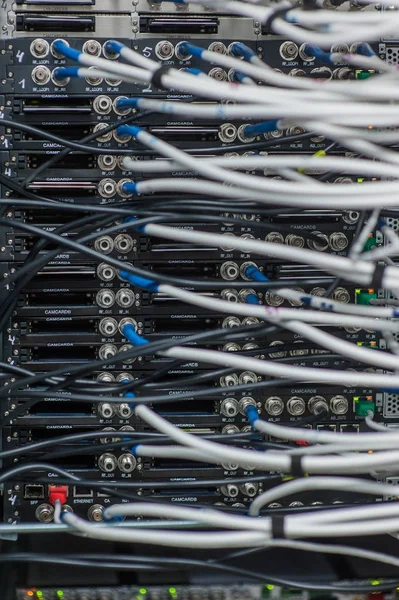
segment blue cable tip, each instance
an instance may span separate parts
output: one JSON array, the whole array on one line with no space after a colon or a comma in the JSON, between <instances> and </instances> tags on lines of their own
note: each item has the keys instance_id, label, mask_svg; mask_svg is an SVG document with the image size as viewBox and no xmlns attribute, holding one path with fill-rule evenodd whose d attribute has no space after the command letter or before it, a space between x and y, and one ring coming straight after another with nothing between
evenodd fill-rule
<instances>
[{"instance_id":1,"label":"blue cable tip","mask_svg":"<svg viewBox=\"0 0 399 600\"><path fill-rule=\"evenodd\" d=\"M259 300L256 294L248 294L246 297L246 303L250 304L254 304L259 305Z\"/></svg>"},{"instance_id":2,"label":"blue cable tip","mask_svg":"<svg viewBox=\"0 0 399 600\"><path fill-rule=\"evenodd\" d=\"M189 47L190 45L187 41L183 41L179 43L179 48L178 48L180 53L187 56L188 55L192 53L189 51Z\"/></svg>"},{"instance_id":3,"label":"blue cable tip","mask_svg":"<svg viewBox=\"0 0 399 600\"><path fill-rule=\"evenodd\" d=\"M246 268L245 273L246 276L256 281L262 281L266 282L270 280L256 267L252 265L251 265Z\"/></svg>"},{"instance_id":4,"label":"blue cable tip","mask_svg":"<svg viewBox=\"0 0 399 600\"><path fill-rule=\"evenodd\" d=\"M230 47L231 52L234 56L238 57L242 57L248 60L249 60L257 54L250 48L244 44L240 42L234 42Z\"/></svg>"},{"instance_id":5,"label":"blue cable tip","mask_svg":"<svg viewBox=\"0 0 399 600\"><path fill-rule=\"evenodd\" d=\"M197 56L195 57L201 58L202 54L204 50L203 48L196 46L186 41L184 41L179 44L179 49L182 53L183 54Z\"/></svg>"},{"instance_id":6,"label":"blue cable tip","mask_svg":"<svg viewBox=\"0 0 399 600\"><path fill-rule=\"evenodd\" d=\"M231 44L230 49L233 56L243 56L242 51L242 44L239 43L239 42L235 42Z\"/></svg>"},{"instance_id":7,"label":"blue cable tip","mask_svg":"<svg viewBox=\"0 0 399 600\"><path fill-rule=\"evenodd\" d=\"M363 55L371 57L371 56L375 56L375 53L371 47L368 43L362 42L364 43L359 43L356 48L356 52Z\"/></svg>"},{"instance_id":8,"label":"blue cable tip","mask_svg":"<svg viewBox=\"0 0 399 600\"><path fill-rule=\"evenodd\" d=\"M121 136L132 136L137 137L139 133L143 131L140 127L132 125L122 125L117 128L117 133Z\"/></svg>"},{"instance_id":9,"label":"blue cable tip","mask_svg":"<svg viewBox=\"0 0 399 600\"><path fill-rule=\"evenodd\" d=\"M204 72L197 68L185 68L184 71L188 73L196 76L204 74Z\"/></svg>"},{"instance_id":10,"label":"blue cable tip","mask_svg":"<svg viewBox=\"0 0 399 600\"><path fill-rule=\"evenodd\" d=\"M233 76L234 81L243 82L244 78L248 76L240 72L234 71ZM244 130L244 134L245 136L245 132Z\"/></svg>"},{"instance_id":11,"label":"blue cable tip","mask_svg":"<svg viewBox=\"0 0 399 600\"><path fill-rule=\"evenodd\" d=\"M53 44L53 47L56 52L63 55L67 58L69 58L72 60L79 61L79 59L83 54L79 51L73 48L72 48L66 44L61 40L55 40Z\"/></svg>"},{"instance_id":12,"label":"blue cable tip","mask_svg":"<svg viewBox=\"0 0 399 600\"><path fill-rule=\"evenodd\" d=\"M115 40L108 40L105 45L105 50L110 54L118 54L124 46L124 45L119 42Z\"/></svg>"},{"instance_id":13,"label":"blue cable tip","mask_svg":"<svg viewBox=\"0 0 399 600\"><path fill-rule=\"evenodd\" d=\"M303 49L303 50L308 56L317 55L321 53L324 53L320 48L312 44L308 43L306 43Z\"/></svg>"},{"instance_id":14,"label":"blue cable tip","mask_svg":"<svg viewBox=\"0 0 399 600\"><path fill-rule=\"evenodd\" d=\"M127 217L123 219L124 222L129 223L134 223L138 219L134 217ZM145 229L146 225L136 225L135 229L138 231L143 232L145 232ZM132 184L131 182L127 182L127 185L130 186L130 187L127 187L125 191L129 191L129 189L131 190L131 186ZM124 191L123 188L123 183L122 186L122 191ZM134 186L136 185L134 184L133 184Z\"/></svg>"},{"instance_id":15,"label":"blue cable tip","mask_svg":"<svg viewBox=\"0 0 399 600\"><path fill-rule=\"evenodd\" d=\"M248 277L252 277L254 273L258 272L258 270L255 266L251 265L245 269L245 275Z\"/></svg>"},{"instance_id":16,"label":"blue cable tip","mask_svg":"<svg viewBox=\"0 0 399 600\"><path fill-rule=\"evenodd\" d=\"M117 108L121 108L130 107L136 108L138 105L140 99L138 98L130 97L132 98L118 98L115 103Z\"/></svg>"},{"instance_id":17,"label":"blue cable tip","mask_svg":"<svg viewBox=\"0 0 399 600\"><path fill-rule=\"evenodd\" d=\"M259 421L259 416L257 410L253 405L249 405L245 410L246 415L252 427L254 424L258 419Z\"/></svg>"},{"instance_id":18,"label":"blue cable tip","mask_svg":"<svg viewBox=\"0 0 399 600\"><path fill-rule=\"evenodd\" d=\"M79 67L59 67L54 70L54 74L55 78L60 79L66 78L69 77L79 77Z\"/></svg>"},{"instance_id":19,"label":"blue cable tip","mask_svg":"<svg viewBox=\"0 0 399 600\"><path fill-rule=\"evenodd\" d=\"M156 281L143 277L137 275L133 275L126 271L122 270L120 272L120 276L128 281L132 284L138 287L152 291L157 292L159 287L159 285Z\"/></svg>"},{"instance_id":20,"label":"blue cable tip","mask_svg":"<svg viewBox=\"0 0 399 600\"><path fill-rule=\"evenodd\" d=\"M137 186L136 183L132 182L124 182L121 187L121 191L126 194L136 194L137 190Z\"/></svg>"},{"instance_id":21,"label":"blue cable tip","mask_svg":"<svg viewBox=\"0 0 399 600\"><path fill-rule=\"evenodd\" d=\"M128 323L124 325L123 330L124 335L131 332L136 332L136 330L134 326L130 323Z\"/></svg>"},{"instance_id":22,"label":"blue cable tip","mask_svg":"<svg viewBox=\"0 0 399 600\"><path fill-rule=\"evenodd\" d=\"M103 516L104 521L111 522L122 522L124 519L124 517L117 515L109 518L106 514L106 511L104 511Z\"/></svg>"},{"instance_id":23,"label":"blue cable tip","mask_svg":"<svg viewBox=\"0 0 399 600\"><path fill-rule=\"evenodd\" d=\"M121 270L120 269L119 275L120 273L120 277L124 278L122 279L126 279L128 280L130 275L127 271Z\"/></svg>"},{"instance_id":24,"label":"blue cable tip","mask_svg":"<svg viewBox=\"0 0 399 600\"><path fill-rule=\"evenodd\" d=\"M149 341L139 335L131 324L128 324L123 327L123 334L134 346L138 346L147 344L150 342Z\"/></svg>"},{"instance_id":25,"label":"blue cable tip","mask_svg":"<svg viewBox=\"0 0 399 600\"><path fill-rule=\"evenodd\" d=\"M117 134L121 137L127 137L132 135L132 133L128 125L121 125L117 127Z\"/></svg>"},{"instance_id":26,"label":"blue cable tip","mask_svg":"<svg viewBox=\"0 0 399 600\"><path fill-rule=\"evenodd\" d=\"M69 77L68 70L69 72L69 69L64 67L58 67L54 69L53 74L56 79L61 80L67 77Z\"/></svg>"},{"instance_id":27,"label":"blue cable tip","mask_svg":"<svg viewBox=\"0 0 399 600\"><path fill-rule=\"evenodd\" d=\"M53 42L53 47L55 51L59 53L63 53L64 49L68 47L66 43L60 39L58 39Z\"/></svg>"}]
</instances>

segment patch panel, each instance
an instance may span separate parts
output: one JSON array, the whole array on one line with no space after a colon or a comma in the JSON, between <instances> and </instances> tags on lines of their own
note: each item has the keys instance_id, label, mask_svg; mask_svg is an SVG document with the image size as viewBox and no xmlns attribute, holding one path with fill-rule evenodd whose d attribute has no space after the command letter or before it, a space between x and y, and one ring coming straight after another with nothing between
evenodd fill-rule
<instances>
[{"instance_id":1,"label":"patch panel","mask_svg":"<svg viewBox=\"0 0 399 600\"><path fill-rule=\"evenodd\" d=\"M224 247L175 242L124 226L112 233L99 231L88 245L100 254L96 257L50 241L38 254L48 259L16 293L4 330L0 358L11 365L0 381L12 390L4 399L1 450L26 449L26 453L3 459L3 470L43 459L82 479L57 483L58 474L46 468L42 476L15 475L4 487L3 520L11 524L35 523L40 529L53 522L56 496L65 510L93 523L102 523L105 508L133 500L203 507L245 514L254 498L282 481L277 470L254 471L254 466L139 455L133 448L155 430L136 414L134 403L116 390L117 384L144 378L146 383L134 389L138 397L152 396L151 410L177 427L196 436L241 436L243 448L263 449L252 430L245 409L253 406L263 420L279 425L306 427L317 433L360 434L368 430L364 420L370 409L377 423L399 425L396 395L359 384L358 374L382 371L333 355L329 350L281 328L271 333L242 336L242 326L260 324L258 319L189 306L160 290L138 288L121 279L111 259L143 269L156 279L156 273L206 283L196 294L243 304L251 294L273 315L272 308L302 308L302 303L284 300L275 289L255 288L245 269L253 263L265 277L284 284L295 279L297 292L324 297L335 272L317 266L237 251L229 243L231 234L284 245L292 250L311 249L319 256L345 257L358 238L363 214L349 205L340 211L327 201L324 209L312 210L260 205L244 200L216 210L198 189L192 206L206 206L220 221L208 222L206 208L195 209L166 224L188 231L195 230L225 235ZM144 162L160 157L156 151L144 149L136 140L105 129L130 119L160 139L197 157L245 157L259 151L274 156L320 155L349 161L361 158L339 140L305 130L300 119L286 122L282 128L249 138L244 131L249 119L201 120L118 108L119 97L142 97L214 105L214 100L149 83L126 83L113 74L88 73L85 78L57 78L57 68L73 64L57 51L57 38L88 56L125 62L125 57L110 53L108 42L114 38L164 69L202 69L204 86L238 82L235 70L188 55L181 46L184 40L232 58L234 41L242 42L277 73L317 82L321 91L331 83L367 78L373 70L356 68L349 59L326 65L306 43L271 34L256 18L232 16L218 6L145 0L111 2L107 0L5 0L0 47L0 142L0 172L17 185L13 191L1 183L0 196L16 202L3 214L10 224L0 228L0 279L17 273L42 237L17 226L27 224L52 232L102 205L124 207L139 215L159 210L161 194L132 197L122 184L166 176L162 173L149 173ZM133 348L122 328L129 322L149 342L183 337L220 328L231 335L191 344L189 349L218 350L301 367L353 371L353 384L277 382L274 387L253 368L219 369L199 360L180 360L150 353L124 360L123 352ZM17 599L60 600L165 600L280 600L280 596L311 600L311 594L258 586L177 587L166 588L135 586L69 589L48 587L19 589ZM317 511L322 507L374 503L392 499L386 495L370 496L352 491L311 491L290 495L265 505L265 515ZM115 361L89 372L81 396L75 386L45 391L43 382L14 392L22 368L41 375L62 367L68 379L76 366L87 367L96 359ZM293 173L296 180L309 176L342 189L377 182L371 169L362 177L345 167L340 173L311 167ZM318 329L361 348L387 350L380 333L370 328L324 326L322 312ZM330 297L343 304L369 306L384 293L377 286L358 286L341 278ZM78 214L44 206L16 204L27 195L88 206ZM51 135L75 142L96 135L88 141L93 153L77 148L42 168L64 148ZM63 434L86 434L104 430L106 438L64 442L56 440ZM261 443L299 448L307 442L263 435ZM162 195L166 212L174 201L187 208L187 193ZM385 239L373 227L364 250L383 247ZM182 168L167 175L175 179L201 179L193 168ZM287 173L247 170L246 175L289 180ZM388 63L395 64L394 43L378 48ZM356 53L357 44L332 45L331 52ZM130 150L137 158L137 168L128 170L123 159ZM28 451L31 444L52 440L49 451ZM66 241L80 238L80 227L61 233ZM81 397L91 389L94 398ZM118 223L116 213L108 225ZM163 572L154 574L154 585Z\"/></svg>"}]
</instances>

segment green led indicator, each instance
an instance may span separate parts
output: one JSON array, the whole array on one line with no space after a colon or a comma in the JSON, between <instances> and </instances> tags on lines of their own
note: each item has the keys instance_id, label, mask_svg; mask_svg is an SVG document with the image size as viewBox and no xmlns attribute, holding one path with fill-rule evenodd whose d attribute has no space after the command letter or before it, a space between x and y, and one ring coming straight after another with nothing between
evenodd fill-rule
<instances>
[{"instance_id":1,"label":"green led indicator","mask_svg":"<svg viewBox=\"0 0 399 600\"><path fill-rule=\"evenodd\" d=\"M37 589L36 594L38 598L42 598L43 594L43 592L39 590L38 591Z\"/></svg>"},{"instance_id":2,"label":"green led indicator","mask_svg":"<svg viewBox=\"0 0 399 600\"><path fill-rule=\"evenodd\" d=\"M376 586L380 585L381 582L378 580L372 580L371 583L372 586Z\"/></svg>"},{"instance_id":3,"label":"green led indicator","mask_svg":"<svg viewBox=\"0 0 399 600\"><path fill-rule=\"evenodd\" d=\"M60 598L62 598L64 596L64 592L62 590L58 590L57 592L57 596Z\"/></svg>"},{"instance_id":4,"label":"green led indicator","mask_svg":"<svg viewBox=\"0 0 399 600\"><path fill-rule=\"evenodd\" d=\"M267 590L271 591L273 590L275 586L271 584L267 584L266 587Z\"/></svg>"},{"instance_id":5,"label":"green led indicator","mask_svg":"<svg viewBox=\"0 0 399 600\"><path fill-rule=\"evenodd\" d=\"M170 588L169 589L169 594L171 595L175 595L177 590L175 589L177 588L172 587Z\"/></svg>"},{"instance_id":6,"label":"green led indicator","mask_svg":"<svg viewBox=\"0 0 399 600\"><path fill-rule=\"evenodd\" d=\"M145 588L141 588L139 591L141 595L145 595L147 593L147 589Z\"/></svg>"}]
</instances>

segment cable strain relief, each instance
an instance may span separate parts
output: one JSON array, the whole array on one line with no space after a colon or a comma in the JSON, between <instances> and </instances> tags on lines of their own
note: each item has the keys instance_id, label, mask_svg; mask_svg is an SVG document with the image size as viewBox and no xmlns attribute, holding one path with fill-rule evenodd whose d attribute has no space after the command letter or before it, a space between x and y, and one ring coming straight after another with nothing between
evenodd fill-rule
<instances>
[{"instance_id":1,"label":"cable strain relief","mask_svg":"<svg viewBox=\"0 0 399 600\"><path fill-rule=\"evenodd\" d=\"M164 86L162 82L162 78L164 75L168 75L170 68L169 66L163 65L153 72L151 78L151 84L153 84L156 88L160 89L164 89L165 86Z\"/></svg>"}]
</instances>

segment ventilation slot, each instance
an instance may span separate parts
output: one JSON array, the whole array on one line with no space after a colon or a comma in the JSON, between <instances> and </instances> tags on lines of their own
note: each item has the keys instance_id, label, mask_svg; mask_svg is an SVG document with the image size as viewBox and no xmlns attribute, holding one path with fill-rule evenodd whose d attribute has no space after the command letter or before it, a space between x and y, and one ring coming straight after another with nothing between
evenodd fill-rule
<instances>
[{"instance_id":1,"label":"ventilation slot","mask_svg":"<svg viewBox=\"0 0 399 600\"><path fill-rule=\"evenodd\" d=\"M383 417L388 418L399 417L399 395L392 393L384 393L383 402Z\"/></svg>"},{"instance_id":2,"label":"ventilation slot","mask_svg":"<svg viewBox=\"0 0 399 600\"><path fill-rule=\"evenodd\" d=\"M397 65L399 64L399 47L388 47L386 50L386 61L388 64Z\"/></svg>"},{"instance_id":3,"label":"ventilation slot","mask_svg":"<svg viewBox=\"0 0 399 600\"><path fill-rule=\"evenodd\" d=\"M386 220L389 227L395 231L398 231L399 229L399 219L388 217Z\"/></svg>"}]
</instances>

